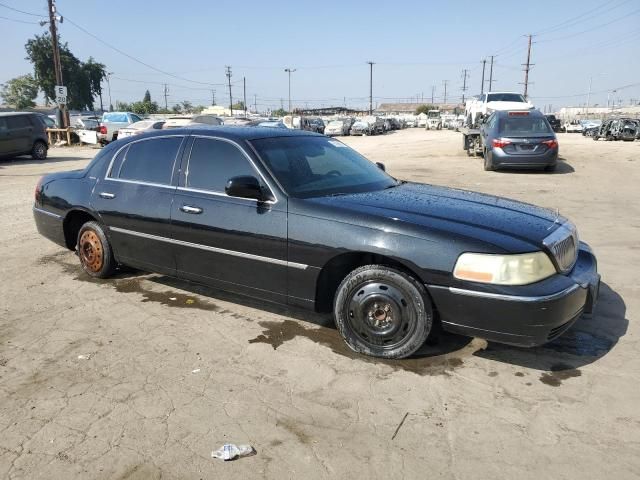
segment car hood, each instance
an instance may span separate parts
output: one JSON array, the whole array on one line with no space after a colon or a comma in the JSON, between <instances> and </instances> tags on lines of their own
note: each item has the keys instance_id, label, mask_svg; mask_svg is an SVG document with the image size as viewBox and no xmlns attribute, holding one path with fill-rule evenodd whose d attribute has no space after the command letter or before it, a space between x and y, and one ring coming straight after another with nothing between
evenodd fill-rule
<instances>
[{"instance_id":1,"label":"car hood","mask_svg":"<svg viewBox=\"0 0 640 480\"><path fill-rule=\"evenodd\" d=\"M524 110L533 108L533 105L529 102L526 103L520 102L494 101L486 103L486 108L496 110L502 111L509 110Z\"/></svg>"},{"instance_id":2,"label":"car hood","mask_svg":"<svg viewBox=\"0 0 640 480\"><path fill-rule=\"evenodd\" d=\"M351 213L373 215L391 220L395 226L400 222L422 228L427 227L428 231L444 231L457 235L473 238L502 247L507 251L516 250L524 251L542 248L542 240L555 230L559 224L564 223L566 219L547 209L509 199L468 191L409 182L381 191L308 199L315 203L347 210Z\"/></svg>"}]
</instances>

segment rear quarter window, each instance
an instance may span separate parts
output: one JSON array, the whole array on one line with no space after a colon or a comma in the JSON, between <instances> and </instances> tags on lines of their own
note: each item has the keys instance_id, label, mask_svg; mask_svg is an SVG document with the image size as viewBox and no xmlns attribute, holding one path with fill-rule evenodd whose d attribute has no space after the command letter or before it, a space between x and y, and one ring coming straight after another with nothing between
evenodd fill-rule
<instances>
[{"instance_id":1,"label":"rear quarter window","mask_svg":"<svg viewBox=\"0 0 640 480\"><path fill-rule=\"evenodd\" d=\"M124 180L164 185L170 185L174 166L183 137L161 137L131 143L116 156L109 177Z\"/></svg>"}]
</instances>

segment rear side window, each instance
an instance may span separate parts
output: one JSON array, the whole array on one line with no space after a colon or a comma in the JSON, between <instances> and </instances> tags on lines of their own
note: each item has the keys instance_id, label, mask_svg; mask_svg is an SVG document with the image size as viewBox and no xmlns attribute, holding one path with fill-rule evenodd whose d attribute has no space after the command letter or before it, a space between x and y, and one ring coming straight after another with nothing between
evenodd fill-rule
<instances>
[{"instance_id":1,"label":"rear side window","mask_svg":"<svg viewBox=\"0 0 640 480\"><path fill-rule=\"evenodd\" d=\"M104 113L103 116L102 121L105 122L119 122L128 123L128 118L126 113Z\"/></svg>"},{"instance_id":2,"label":"rear side window","mask_svg":"<svg viewBox=\"0 0 640 480\"><path fill-rule=\"evenodd\" d=\"M111 178L157 184L170 185L174 166L180 145L183 137L164 137L135 142L123 150L123 157L120 161L120 154L115 158L110 174ZM121 162L121 166L116 165Z\"/></svg>"},{"instance_id":3,"label":"rear side window","mask_svg":"<svg viewBox=\"0 0 640 480\"><path fill-rule=\"evenodd\" d=\"M32 125L31 124L28 118L24 115L20 115L12 117L7 117L8 128L11 129L28 127Z\"/></svg>"},{"instance_id":4,"label":"rear side window","mask_svg":"<svg viewBox=\"0 0 640 480\"><path fill-rule=\"evenodd\" d=\"M227 181L233 177L247 175L256 176L256 172L247 158L239 148L228 142L220 140L201 138L195 138L191 151L186 174L186 184L188 188L218 192L224 192Z\"/></svg>"},{"instance_id":5,"label":"rear side window","mask_svg":"<svg viewBox=\"0 0 640 480\"><path fill-rule=\"evenodd\" d=\"M542 118L527 117L523 116L524 117L509 117L501 119L499 123L499 133L506 136L508 135L527 134L547 134L552 132L546 119Z\"/></svg>"}]
</instances>

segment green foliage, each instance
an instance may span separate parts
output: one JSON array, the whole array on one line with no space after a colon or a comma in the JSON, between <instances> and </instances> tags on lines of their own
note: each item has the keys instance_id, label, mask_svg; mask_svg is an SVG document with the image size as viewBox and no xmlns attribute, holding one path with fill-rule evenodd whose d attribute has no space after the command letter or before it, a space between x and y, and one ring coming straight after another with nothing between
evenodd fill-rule
<instances>
[{"instance_id":1,"label":"green foliage","mask_svg":"<svg viewBox=\"0 0 640 480\"><path fill-rule=\"evenodd\" d=\"M416 109L416 114L425 113L425 114L429 111L427 110L432 110L437 109L437 107L433 105L429 104L425 104L418 106Z\"/></svg>"},{"instance_id":2,"label":"green foliage","mask_svg":"<svg viewBox=\"0 0 640 480\"><path fill-rule=\"evenodd\" d=\"M23 75L9 80L4 84L0 93L5 103L18 110L20 110L36 106L34 100L38 93L38 87L36 82L32 75L28 74L29 75Z\"/></svg>"},{"instance_id":3,"label":"green foliage","mask_svg":"<svg viewBox=\"0 0 640 480\"><path fill-rule=\"evenodd\" d=\"M125 102L117 101L116 100L115 111L122 112L132 111L131 110L131 104ZM110 111L114 111L113 107L111 105Z\"/></svg>"},{"instance_id":4,"label":"green foliage","mask_svg":"<svg viewBox=\"0 0 640 480\"><path fill-rule=\"evenodd\" d=\"M63 81L68 90L68 108L82 110L86 109L93 110L94 95L101 94L101 82L106 76L105 65L96 62L90 57L86 63L81 61L70 51L67 43L59 42L60 57ZM33 64L35 80L38 87L44 92L46 101L55 101L55 93L54 88L56 84L55 73L53 67L53 52L51 35L45 33L28 40L25 46L28 60Z\"/></svg>"},{"instance_id":5,"label":"green foliage","mask_svg":"<svg viewBox=\"0 0 640 480\"><path fill-rule=\"evenodd\" d=\"M183 113L191 113L193 108L193 105L188 101L186 100L181 103L181 105Z\"/></svg>"},{"instance_id":6,"label":"green foliage","mask_svg":"<svg viewBox=\"0 0 640 480\"><path fill-rule=\"evenodd\" d=\"M195 114L199 114L203 111L205 107L200 105L201 106L196 106L192 107L192 108L191 112Z\"/></svg>"},{"instance_id":7,"label":"green foliage","mask_svg":"<svg viewBox=\"0 0 640 480\"><path fill-rule=\"evenodd\" d=\"M245 107L244 102L240 101L232 105L232 109L240 111L241 110L245 110Z\"/></svg>"},{"instance_id":8,"label":"green foliage","mask_svg":"<svg viewBox=\"0 0 640 480\"><path fill-rule=\"evenodd\" d=\"M137 114L141 115L145 115L158 113L159 109L157 102L150 102L142 101L140 102L135 102L130 105L131 110L130 111Z\"/></svg>"},{"instance_id":9,"label":"green foliage","mask_svg":"<svg viewBox=\"0 0 640 480\"><path fill-rule=\"evenodd\" d=\"M149 90L146 90L144 95L143 102L150 103L151 101L151 96Z\"/></svg>"},{"instance_id":10,"label":"green foliage","mask_svg":"<svg viewBox=\"0 0 640 480\"><path fill-rule=\"evenodd\" d=\"M272 112L272 116L281 117L282 117L288 114L289 113L285 110L281 108L280 109L273 111Z\"/></svg>"},{"instance_id":11,"label":"green foliage","mask_svg":"<svg viewBox=\"0 0 640 480\"><path fill-rule=\"evenodd\" d=\"M174 114L180 114L182 111L182 106L179 104L174 104L171 109Z\"/></svg>"}]
</instances>

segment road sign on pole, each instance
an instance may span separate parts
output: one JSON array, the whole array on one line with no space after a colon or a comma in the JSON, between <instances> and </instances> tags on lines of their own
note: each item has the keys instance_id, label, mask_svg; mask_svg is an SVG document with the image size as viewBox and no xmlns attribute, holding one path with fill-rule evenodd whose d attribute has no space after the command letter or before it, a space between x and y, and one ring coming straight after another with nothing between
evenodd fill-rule
<instances>
[{"instance_id":1,"label":"road sign on pole","mask_svg":"<svg viewBox=\"0 0 640 480\"><path fill-rule=\"evenodd\" d=\"M66 86L62 86L56 85L55 88L56 99L56 103L61 104L66 104L67 102L67 88Z\"/></svg>"}]
</instances>

